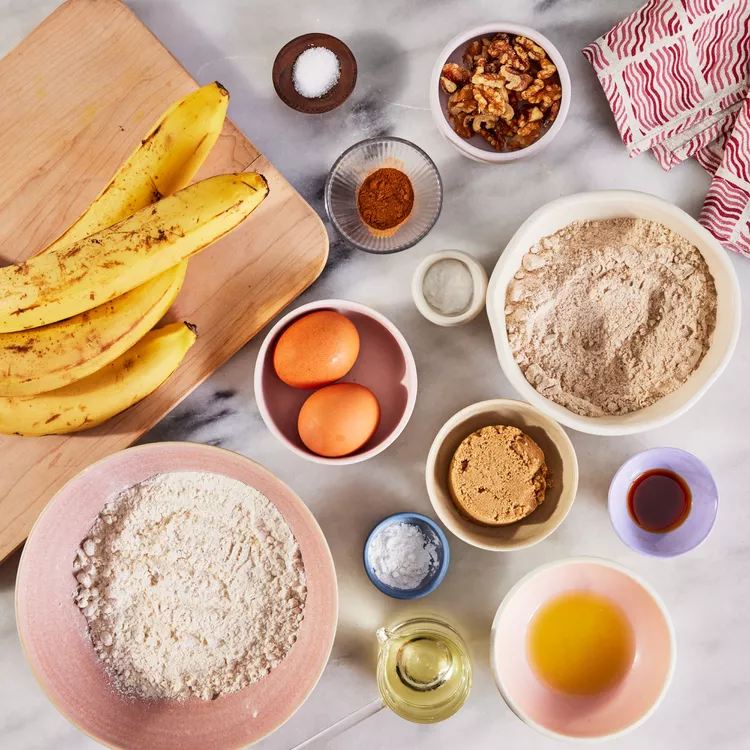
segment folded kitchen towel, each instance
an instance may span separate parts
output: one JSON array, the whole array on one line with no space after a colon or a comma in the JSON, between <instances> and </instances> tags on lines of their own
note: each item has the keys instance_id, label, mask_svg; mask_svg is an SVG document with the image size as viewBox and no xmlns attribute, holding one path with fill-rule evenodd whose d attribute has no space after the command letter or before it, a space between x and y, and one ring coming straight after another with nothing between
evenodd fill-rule
<instances>
[{"instance_id":1,"label":"folded kitchen towel","mask_svg":"<svg viewBox=\"0 0 750 750\"><path fill-rule=\"evenodd\" d=\"M700 219L726 246L750 255L750 232L748 210L750 191L746 165L750 159L747 102L750 91L750 0L650 0L645 5L582 51L596 72L612 109L620 134L632 157L649 148L666 171L692 155L706 170L716 175Z\"/></svg>"},{"instance_id":2,"label":"folded kitchen towel","mask_svg":"<svg viewBox=\"0 0 750 750\"><path fill-rule=\"evenodd\" d=\"M750 96L744 102L739 112L731 135L727 140L721 163L714 176L699 221L726 247L750 257Z\"/></svg>"}]
</instances>

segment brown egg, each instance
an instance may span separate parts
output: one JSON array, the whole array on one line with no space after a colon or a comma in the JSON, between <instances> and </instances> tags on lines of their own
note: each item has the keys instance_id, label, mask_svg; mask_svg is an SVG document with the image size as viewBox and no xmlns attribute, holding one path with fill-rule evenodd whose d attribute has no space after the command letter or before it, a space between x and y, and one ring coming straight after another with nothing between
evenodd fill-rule
<instances>
[{"instance_id":1,"label":"brown egg","mask_svg":"<svg viewBox=\"0 0 750 750\"><path fill-rule=\"evenodd\" d=\"M292 387L303 389L312 389L330 384L347 374L354 364L359 353L360 341L356 327L346 316L334 311L323 310L311 313L295 321L282 333L275 347L273 358L274 369L281 380Z\"/></svg>"},{"instance_id":2,"label":"brown egg","mask_svg":"<svg viewBox=\"0 0 750 750\"><path fill-rule=\"evenodd\" d=\"M298 420L298 430L301 440L310 451L325 457L340 457L348 455L356 451L367 443L376 431L380 421L380 406L374 394L363 386L352 383L339 383L322 388L311 395L302 406Z\"/></svg>"}]
</instances>

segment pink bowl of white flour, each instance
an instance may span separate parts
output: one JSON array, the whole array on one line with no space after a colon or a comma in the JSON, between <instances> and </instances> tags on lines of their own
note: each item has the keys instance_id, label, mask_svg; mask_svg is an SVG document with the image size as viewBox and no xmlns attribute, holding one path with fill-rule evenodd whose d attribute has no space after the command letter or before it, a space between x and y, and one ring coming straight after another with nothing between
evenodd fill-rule
<instances>
[{"instance_id":1,"label":"pink bowl of white flour","mask_svg":"<svg viewBox=\"0 0 750 750\"><path fill-rule=\"evenodd\" d=\"M334 564L323 533L309 510L295 493L264 468L237 453L205 445L175 442L136 446L97 461L68 482L47 505L28 537L19 567L16 591L17 624L22 647L33 673L49 700L78 729L106 746L137 750L233 750L256 742L277 729L302 705L316 684L328 660L336 629L338 598ZM76 599L77 578L74 571L79 544L93 554L88 545L101 546L103 540L89 537L92 523L115 496L153 479L197 473L220 488L228 482L238 483L264 498L263 502L283 519L298 546L306 580L305 612L294 643L281 663L247 686L206 701L195 695L183 699L147 698L121 691L90 637L86 618ZM194 632L199 631L202 602L195 607L162 607L149 623L154 629L164 620L179 629L185 621ZM139 558L148 561L153 572L152 589L172 575L172 565L156 565L160 545L151 545ZM212 511L198 515L184 510L171 513L167 527L193 516L194 529L217 528ZM182 534L163 549L164 554L174 553L179 561L177 574L184 581L193 579L187 559L178 548L184 538ZM251 542L236 545L237 535L228 527L223 534L234 552L222 559L237 559L252 543L255 557L261 538L260 530ZM186 643L186 654L208 655L217 650L217 644L198 642ZM262 632L245 625L250 639L263 638ZM135 518L136 512L118 513L113 520ZM148 505L157 511L167 504L165 499ZM250 516L238 510L239 526ZM218 626L210 625L209 637L216 634ZM263 532L264 544L270 545L269 536Z\"/></svg>"}]
</instances>

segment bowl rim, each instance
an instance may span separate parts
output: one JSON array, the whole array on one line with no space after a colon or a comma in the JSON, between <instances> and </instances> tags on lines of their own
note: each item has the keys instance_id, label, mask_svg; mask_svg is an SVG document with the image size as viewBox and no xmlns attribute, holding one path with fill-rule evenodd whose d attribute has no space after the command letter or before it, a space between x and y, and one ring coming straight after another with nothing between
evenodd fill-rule
<instances>
[{"instance_id":1,"label":"bowl rim","mask_svg":"<svg viewBox=\"0 0 750 750\"><path fill-rule=\"evenodd\" d=\"M574 430L592 435L619 436L636 434L663 426L684 414L698 402L724 371L732 357L738 341L741 322L741 294L737 275L727 253L718 241L689 214L677 206L657 196L641 191L622 189L578 192L552 200L534 211L520 226L505 246L490 276L486 305L498 360L505 376L520 396L553 419ZM594 203L615 205L622 201L631 201L661 209L680 223L689 225L702 239L701 255L722 267L732 294L724 303L732 319L728 345L713 371L704 377L704 381L692 396L665 414L644 419L634 418L641 410L614 417L583 417L541 395L527 380L509 353L504 308L505 288L500 303L496 302L502 274L511 263L520 265L520 259L511 258L521 246L521 238L550 213L573 209L580 204ZM618 420L612 424L602 424L601 419ZM695 374L695 370L686 383L672 393L678 393ZM524 253L530 248L523 243Z\"/></svg>"},{"instance_id":2,"label":"bowl rim","mask_svg":"<svg viewBox=\"0 0 750 750\"><path fill-rule=\"evenodd\" d=\"M512 586L503 598L493 619L490 636L490 667L495 684L504 701L517 717L544 736L563 741L590 744L618 738L627 734L643 724L653 715L662 702L672 682L676 666L677 650L675 628L668 610L663 600L653 586L641 576L623 565L607 559L594 556L573 556L542 564L526 574ZM496 627L508 606L519 590L540 574L552 569L581 563L598 565L612 569L632 579L645 590L662 614L668 630L670 646L670 661L661 691L651 707L637 720L623 729L607 734L594 737L574 737L553 731L530 719L520 707L508 696L496 662Z\"/></svg>"},{"instance_id":3,"label":"bowl rim","mask_svg":"<svg viewBox=\"0 0 750 750\"><path fill-rule=\"evenodd\" d=\"M355 301L333 298L328 298L300 305L279 318L263 339L256 360L253 377L253 384L256 404L263 421L268 429L280 443L297 455L315 463L340 466L359 463L380 454L398 438L406 427L414 411L418 388L418 375L413 353L406 339L396 326L384 315L371 307ZM270 354L271 344L283 329L305 314L317 311L337 308L360 313L377 321L394 337L404 357L406 370L403 381L413 381L413 388L406 387L407 393L407 401L404 413L395 428L380 444L363 452L335 458L319 456L311 452L304 451L289 441L276 426L267 405L262 385L264 364Z\"/></svg>"},{"instance_id":4,"label":"bowl rim","mask_svg":"<svg viewBox=\"0 0 750 750\"><path fill-rule=\"evenodd\" d=\"M719 507L719 493L714 476L707 465L699 458L692 453L683 449L670 446L656 446L636 453L625 460L614 474L608 489L607 500L608 515L613 529L622 543L632 550L647 557L661 559L669 559L682 556L700 547L710 535L716 523ZM628 468L635 461L641 457L665 453L679 454L688 457L698 465L712 485L715 493L715 500L711 522L702 536L695 544L680 551L669 553L659 553L647 551L631 544L623 537L613 518L613 507L615 503L618 505L627 504L627 497L615 496L614 489L615 482Z\"/></svg>"},{"instance_id":5,"label":"bowl rim","mask_svg":"<svg viewBox=\"0 0 750 750\"><path fill-rule=\"evenodd\" d=\"M53 698L46 682L36 670L30 658L20 624L19 598L21 593L20 581L24 567L24 560L29 548L28 542L46 514L50 512L54 501L70 484L77 481L85 474L90 473L101 464L113 460L125 453L156 451L166 448L177 448L185 445L208 453L217 452L230 455L252 464L270 477L287 492L299 501L299 508L313 523L318 532L319 541L322 541L333 576L333 606L336 614L333 620L335 624L328 643L325 664L299 706L276 726L263 736L253 740L254 744L270 736L280 729L307 701L322 677L332 652L338 627L338 619L340 612L340 596L335 564L328 540L313 513L299 495L285 482L263 465L242 454L227 448L201 443L194 443L187 441L161 441L156 443L149 443L129 446L101 458L87 466L69 479L54 493L33 523L22 549L14 584L14 603L16 631L25 661L37 684L48 701L68 723L84 735L106 747L125 750L125 748L109 744L79 724L78 720Z\"/></svg>"},{"instance_id":6,"label":"bowl rim","mask_svg":"<svg viewBox=\"0 0 750 750\"><path fill-rule=\"evenodd\" d=\"M510 22L496 21L469 28L455 35L443 48L439 54L430 76L430 108L436 125L440 133L463 155L486 164L503 164L536 154L548 146L560 131L568 114L572 97L572 86L568 69L563 56L554 44L544 35L531 27ZM539 139L528 147L511 152L493 152L482 149L459 137L449 123L440 101L439 92L440 73L445 62L463 44L476 37L503 32L527 37L543 47L558 69L562 91L559 111L554 123Z\"/></svg>"},{"instance_id":7,"label":"bowl rim","mask_svg":"<svg viewBox=\"0 0 750 750\"><path fill-rule=\"evenodd\" d=\"M579 479L579 469L576 451L570 438L560 424L532 404L521 400L504 398L495 398L470 404L458 411L445 422L437 433L430 447L425 465L425 479L428 496L433 509L442 523L457 537L473 547L493 552L510 553L528 548L544 540L560 527L569 513L577 495ZM564 512L557 522L538 536L521 545L507 546L500 539L495 543L483 543L471 538L465 534L466 529L477 525L462 517L456 523L454 518L444 513L435 496L432 487L437 455L451 429L466 421L466 417L508 405L534 413L545 424L543 428L552 442L563 445L572 459L570 467L572 477L569 493L570 499Z\"/></svg>"},{"instance_id":8,"label":"bowl rim","mask_svg":"<svg viewBox=\"0 0 750 750\"><path fill-rule=\"evenodd\" d=\"M437 522L425 515L419 513L406 511L392 514L386 517L376 524L367 536L363 551L363 560L366 573L369 579L380 592L386 595L399 600L411 600L421 598L434 591L444 579L450 562L450 548L447 537ZM407 520L418 519L425 523L433 530L440 541L443 548L443 561L437 573L431 582L426 586L413 589L397 589L389 586L378 579L371 567L368 558L368 553L372 540L379 530L401 519Z\"/></svg>"},{"instance_id":9,"label":"bowl rim","mask_svg":"<svg viewBox=\"0 0 750 750\"><path fill-rule=\"evenodd\" d=\"M424 239L434 227L442 211L444 195L444 188L441 175L433 159L421 148L409 140L395 136L374 136L357 142L349 147L339 155L329 170L324 187L324 204L326 212L336 232L345 242L354 248L373 255L389 255L404 251L414 246ZM331 206L330 194L333 175L341 162L352 152L375 142L396 142L411 148L420 154L431 168L437 180L438 186L438 203L436 212L423 232L414 239L389 250L375 250L353 240L343 229L340 225Z\"/></svg>"},{"instance_id":10,"label":"bowl rim","mask_svg":"<svg viewBox=\"0 0 750 750\"><path fill-rule=\"evenodd\" d=\"M486 271L482 265L474 256L459 250L447 249L430 254L419 263L412 276L411 289L413 300L419 312L428 320L437 325L445 327L455 327L469 322L478 316L485 306L488 283L488 277ZM431 306L424 295L423 286L424 278L431 267L440 261L449 259L457 260L463 263L471 273L473 295L471 303L465 312L454 315L446 315L439 312Z\"/></svg>"}]
</instances>

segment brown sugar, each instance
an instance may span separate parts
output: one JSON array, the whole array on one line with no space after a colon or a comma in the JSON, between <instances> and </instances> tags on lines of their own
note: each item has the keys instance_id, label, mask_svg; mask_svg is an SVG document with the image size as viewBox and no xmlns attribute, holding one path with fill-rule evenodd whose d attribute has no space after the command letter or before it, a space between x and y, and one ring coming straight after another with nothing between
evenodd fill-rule
<instances>
[{"instance_id":1,"label":"brown sugar","mask_svg":"<svg viewBox=\"0 0 750 750\"><path fill-rule=\"evenodd\" d=\"M500 425L484 427L465 438L456 451L451 462L449 473L449 487L454 503L463 516L482 525L497 526L515 523L532 513L544 500L547 486L547 469L543 451L530 437L516 427Z\"/></svg>"},{"instance_id":2,"label":"brown sugar","mask_svg":"<svg viewBox=\"0 0 750 750\"><path fill-rule=\"evenodd\" d=\"M410 180L403 172L394 168L389 167L378 169L369 175L365 180L359 192L357 202L359 214L364 222L373 229L380 231L384 231L392 229L404 222L410 216L414 203L414 191Z\"/></svg>"}]
</instances>

